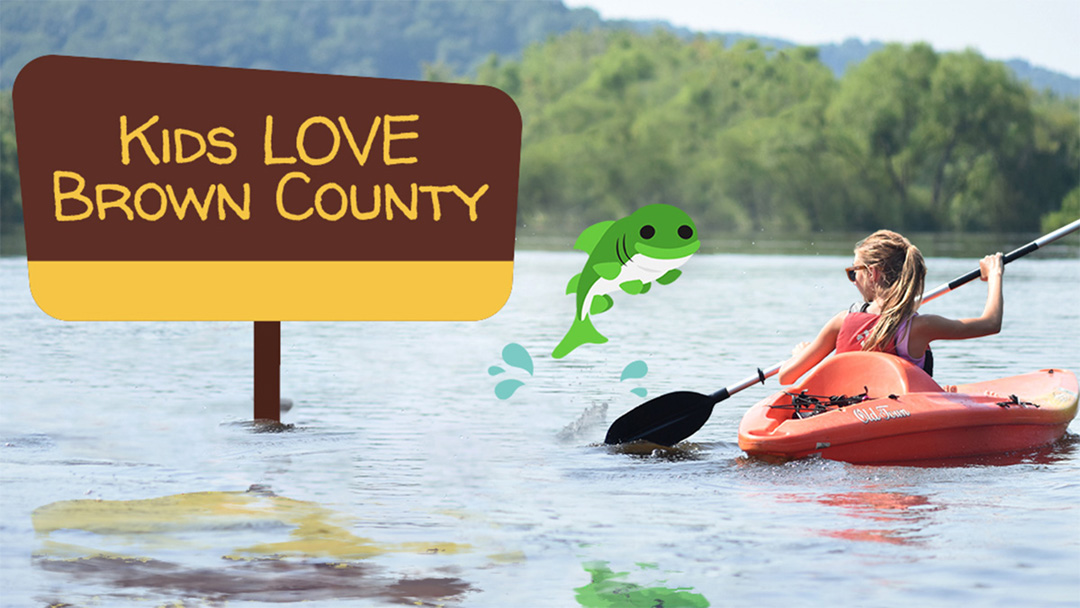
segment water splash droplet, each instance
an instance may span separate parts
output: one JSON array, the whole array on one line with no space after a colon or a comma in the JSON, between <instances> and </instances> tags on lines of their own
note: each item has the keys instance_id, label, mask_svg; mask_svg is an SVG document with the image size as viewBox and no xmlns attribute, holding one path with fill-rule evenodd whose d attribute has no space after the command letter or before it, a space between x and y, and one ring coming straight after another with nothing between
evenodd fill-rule
<instances>
[{"instance_id":1,"label":"water splash droplet","mask_svg":"<svg viewBox=\"0 0 1080 608\"><path fill-rule=\"evenodd\" d=\"M514 379L508 379L497 384L494 390L497 397L502 400L509 399L517 389L524 385L524 382Z\"/></svg>"},{"instance_id":2,"label":"water splash droplet","mask_svg":"<svg viewBox=\"0 0 1080 608\"><path fill-rule=\"evenodd\" d=\"M524 370L533 376L533 360L524 347L516 343L510 343L505 346L502 352L503 359L507 364Z\"/></svg>"},{"instance_id":3,"label":"water splash droplet","mask_svg":"<svg viewBox=\"0 0 1080 608\"><path fill-rule=\"evenodd\" d=\"M646 397L648 393L647 389L643 388L634 388L630 392L642 398Z\"/></svg>"},{"instance_id":4,"label":"water splash droplet","mask_svg":"<svg viewBox=\"0 0 1080 608\"><path fill-rule=\"evenodd\" d=\"M488 368L489 375L494 376L504 373L506 371L502 367L496 366L492 366Z\"/></svg>"},{"instance_id":5,"label":"water splash droplet","mask_svg":"<svg viewBox=\"0 0 1080 608\"><path fill-rule=\"evenodd\" d=\"M624 369L620 378L620 382L631 378L635 379L644 377L648 371L647 364L643 361L640 360L629 363Z\"/></svg>"}]
</instances>

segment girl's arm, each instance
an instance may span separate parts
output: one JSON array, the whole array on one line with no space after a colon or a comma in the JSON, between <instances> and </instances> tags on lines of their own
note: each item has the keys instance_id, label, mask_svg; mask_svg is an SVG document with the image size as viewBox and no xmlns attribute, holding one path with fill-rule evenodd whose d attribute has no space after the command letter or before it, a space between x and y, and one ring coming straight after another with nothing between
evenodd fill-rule
<instances>
[{"instance_id":1,"label":"girl's arm","mask_svg":"<svg viewBox=\"0 0 1080 608\"><path fill-rule=\"evenodd\" d=\"M835 349L836 339L844 318L848 314L844 311L839 313L827 322L813 341L808 343L801 343L794 348L792 357L782 365L778 376L780 384L785 385L793 383L807 371L819 363Z\"/></svg>"},{"instance_id":2,"label":"girl's arm","mask_svg":"<svg viewBox=\"0 0 1080 608\"><path fill-rule=\"evenodd\" d=\"M940 339L951 340L974 338L998 333L1001 328L1003 316L1003 296L1002 292L1003 270L1002 253L983 257L980 263L980 278L988 283L988 291L983 313L980 317L954 320L936 315L919 315L913 325L910 346L911 352L920 352L919 347L924 351L931 341Z\"/></svg>"}]
</instances>

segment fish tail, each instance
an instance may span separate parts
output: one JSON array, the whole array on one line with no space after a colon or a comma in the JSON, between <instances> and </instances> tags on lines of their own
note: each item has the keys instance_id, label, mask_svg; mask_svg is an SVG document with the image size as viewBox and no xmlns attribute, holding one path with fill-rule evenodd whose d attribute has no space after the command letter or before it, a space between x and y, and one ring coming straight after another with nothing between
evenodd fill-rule
<instances>
[{"instance_id":1,"label":"fish tail","mask_svg":"<svg viewBox=\"0 0 1080 608\"><path fill-rule=\"evenodd\" d=\"M564 357L578 347L588 343L601 344L605 343L609 340L597 331L593 325L590 316L585 316L585 319L575 319L569 330L562 340L555 348L552 353L553 358L559 359Z\"/></svg>"}]
</instances>

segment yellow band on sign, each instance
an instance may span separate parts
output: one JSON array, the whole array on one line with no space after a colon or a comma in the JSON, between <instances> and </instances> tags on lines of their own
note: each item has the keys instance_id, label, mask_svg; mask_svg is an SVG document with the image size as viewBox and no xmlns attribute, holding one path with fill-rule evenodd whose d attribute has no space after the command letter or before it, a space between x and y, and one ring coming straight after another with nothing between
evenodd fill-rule
<instances>
[{"instance_id":1,"label":"yellow band on sign","mask_svg":"<svg viewBox=\"0 0 1080 608\"><path fill-rule=\"evenodd\" d=\"M181 320L278 321L378 320L385 321L480 320L495 314L508 300L513 280L513 261L70 261L29 261L31 291L40 308L55 318L76 321L107 321L124 320L157 321Z\"/></svg>"}]
</instances>

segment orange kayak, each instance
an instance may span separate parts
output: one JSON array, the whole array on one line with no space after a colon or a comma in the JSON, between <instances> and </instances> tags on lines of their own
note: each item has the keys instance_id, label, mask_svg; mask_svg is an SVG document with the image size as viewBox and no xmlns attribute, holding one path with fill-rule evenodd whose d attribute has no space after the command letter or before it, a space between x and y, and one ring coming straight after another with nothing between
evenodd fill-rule
<instances>
[{"instance_id":1,"label":"orange kayak","mask_svg":"<svg viewBox=\"0 0 1080 608\"><path fill-rule=\"evenodd\" d=\"M1046 369L1017 376L957 386L941 386L924 371L895 356L881 353L850 352L831 356L800 383L772 395L751 407L741 420L738 436L739 447L751 455L782 461L815 455L834 460L863 464L914 464L994 455L1046 446L1060 439L1077 412L1078 386L1074 373L1058 369Z\"/></svg>"}]
</instances>

